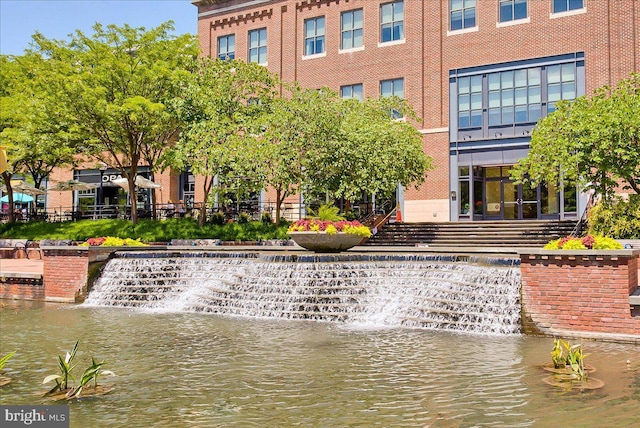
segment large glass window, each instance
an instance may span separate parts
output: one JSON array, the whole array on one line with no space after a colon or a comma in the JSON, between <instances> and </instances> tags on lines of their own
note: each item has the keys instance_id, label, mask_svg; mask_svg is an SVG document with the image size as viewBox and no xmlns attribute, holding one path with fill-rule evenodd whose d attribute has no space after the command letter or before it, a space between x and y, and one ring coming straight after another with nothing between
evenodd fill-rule
<instances>
[{"instance_id":1,"label":"large glass window","mask_svg":"<svg viewBox=\"0 0 640 428\"><path fill-rule=\"evenodd\" d=\"M228 60L233 60L235 57L235 34L218 37L218 44L217 55L219 59Z\"/></svg>"},{"instance_id":2,"label":"large glass window","mask_svg":"<svg viewBox=\"0 0 640 428\"><path fill-rule=\"evenodd\" d=\"M500 22L507 22L527 18L527 4L528 0L500 0L499 7L499 18Z\"/></svg>"},{"instance_id":3,"label":"large glass window","mask_svg":"<svg viewBox=\"0 0 640 428\"><path fill-rule=\"evenodd\" d=\"M400 40L404 40L404 7L403 0L391 3L384 4L380 6L381 25L380 32L381 42L387 42Z\"/></svg>"},{"instance_id":4,"label":"large glass window","mask_svg":"<svg viewBox=\"0 0 640 428\"><path fill-rule=\"evenodd\" d=\"M341 16L341 49L351 49L363 46L363 9L357 9L351 11L343 12Z\"/></svg>"},{"instance_id":5,"label":"large glass window","mask_svg":"<svg viewBox=\"0 0 640 428\"><path fill-rule=\"evenodd\" d=\"M452 31L476 27L476 0L450 0L450 30Z\"/></svg>"},{"instance_id":6,"label":"large glass window","mask_svg":"<svg viewBox=\"0 0 640 428\"><path fill-rule=\"evenodd\" d=\"M574 63L568 63L570 64L565 64L549 66L546 70L547 80L548 113L555 111L555 103L560 100L572 100L576 98L576 68Z\"/></svg>"},{"instance_id":7,"label":"large glass window","mask_svg":"<svg viewBox=\"0 0 640 428\"><path fill-rule=\"evenodd\" d=\"M341 86L340 93L341 97L346 99L351 98L357 99L361 101L363 100L363 84L355 84L353 85L349 85Z\"/></svg>"},{"instance_id":8,"label":"large glass window","mask_svg":"<svg viewBox=\"0 0 640 428\"><path fill-rule=\"evenodd\" d=\"M541 67L532 68L488 74L488 114L489 126L506 125L521 123L535 123L541 116Z\"/></svg>"},{"instance_id":9,"label":"large glass window","mask_svg":"<svg viewBox=\"0 0 640 428\"><path fill-rule=\"evenodd\" d=\"M511 137L515 135L526 135L526 131L541 118L554 111L556 103L560 100L574 100L578 95L578 62L572 62L483 73L475 75L462 76L457 79L457 103L452 105L457 106L457 111L452 111L452 117L457 114L459 136L473 136L473 138L490 138Z\"/></svg>"},{"instance_id":10,"label":"large glass window","mask_svg":"<svg viewBox=\"0 0 640 428\"><path fill-rule=\"evenodd\" d=\"M267 64L267 29L265 28L260 29L249 31L249 49L248 56L249 62L252 62L262 64Z\"/></svg>"},{"instance_id":11,"label":"large glass window","mask_svg":"<svg viewBox=\"0 0 640 428\"><path fill-rule=\"evenodd\" d=\"M325 19L323 16L304 20L305 42L304 55L314 55L324 53L325 49Z\"/></svg>"},{"instance_id":12,"label":"large glass window","mask_svg":"<svg viewBox=\"0 0 640 428\"><path fill-rule=\"evenodd\" d=\"M563 12L580 9L584 7L583 0L553 0L553 13L558 13Z\"/></svg>"}]
</instances>

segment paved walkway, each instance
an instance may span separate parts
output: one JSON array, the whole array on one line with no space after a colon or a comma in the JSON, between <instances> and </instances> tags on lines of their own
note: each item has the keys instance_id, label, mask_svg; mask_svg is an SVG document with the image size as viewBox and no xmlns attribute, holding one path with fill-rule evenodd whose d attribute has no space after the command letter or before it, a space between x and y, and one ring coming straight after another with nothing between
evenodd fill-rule
<instances>
[{"instance_id":1,"label":"paved walkway","mask_svg":"<svg viewBox=\"0 0 640 428\"><path fill-rule=\"evenodd\" d=\"M25 258L21 259L0 259L0 276L4 276L10 273L41 275L43 274L43 260L35 259L34 260Z\"/></svg>"}]
</instances>

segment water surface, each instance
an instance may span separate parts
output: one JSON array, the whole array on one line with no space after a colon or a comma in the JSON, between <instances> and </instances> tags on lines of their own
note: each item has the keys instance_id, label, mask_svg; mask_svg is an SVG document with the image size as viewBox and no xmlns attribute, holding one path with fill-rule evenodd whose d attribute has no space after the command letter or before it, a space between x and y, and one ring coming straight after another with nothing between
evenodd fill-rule
<instances>
[{"instance_id":1,"label":"water surface","mask_svg":"<svg viewBox=\"0 0 640 428\"><path fill-rule=\"evenodd\" d=\"M550 361L552 339L516 335L498 336L459 334L418 329L370 329L346 324L297 321L273 321L190 313L162 313L137 309L103 308L3 301L0 311L0 354L19 350L4 369L14 381L1 389L0 404L43 404L41 379L57 370L55 357L71 349L76 339L80 339L78 376L92 356L107 361L106 367L119 375L102 381L115 388L110 394L97 399L83 399L70 403L71 427L127 426L132 427L456 427L636 427L640 413L640 346L593 342L584 342L587 361L598 369L593 376L606 381L603 389L585 392L557 390L541 381L548 374L539 367Z\"/></svg>"}]
</instances>

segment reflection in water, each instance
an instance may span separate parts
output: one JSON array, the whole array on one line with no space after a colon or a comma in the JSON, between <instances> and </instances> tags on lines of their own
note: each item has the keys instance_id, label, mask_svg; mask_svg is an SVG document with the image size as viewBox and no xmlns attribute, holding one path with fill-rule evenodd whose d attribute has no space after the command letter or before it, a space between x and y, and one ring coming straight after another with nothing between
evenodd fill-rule
<instances>
[{"instance_id":1,"label":"reflection in water","mask_svg":"<svg viewBox=\"0 0 640 428\"><path fill-rule=\"evenodd\" d=\"M549 361L552 339L521 336L475 336L420 330L396 329L358 329L341 324L225 318L207 314L146 312L138 310L16 303L5 301L0 313L1 332L0 354L19 349L6 368L13 382L2 389L0 404L39 404L44 402L35 392L43 392L42 379L56 370L55 356L71 349L76 339L80 339L79 370L85 367L91 355L107 361L107 367L119 376L102 380L116 387L107 397L70 402L71 426L250 427L284 426L359 427L425 426L440 427L598 426L619 427L633 426L640 411L640 350L639 346L586 342L584 346L589 362L598 368L597 377L607 383L601 390L579 393L553 389L540 380L547 375L539 366Z\"/></svg>"}]
</instances>

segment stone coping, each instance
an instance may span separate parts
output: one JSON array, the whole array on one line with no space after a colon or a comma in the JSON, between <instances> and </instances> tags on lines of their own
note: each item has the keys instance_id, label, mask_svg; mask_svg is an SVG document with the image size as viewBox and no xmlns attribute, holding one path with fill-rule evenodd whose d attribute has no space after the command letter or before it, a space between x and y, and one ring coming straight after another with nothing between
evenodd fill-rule
<instances>
[{"instance_id":1,"label":"stone coping","mask_svg":"<svg viewBox=\"0 0 640 428\"><path fill-rule=\"evenodd\" d=\"M525 248L516 250L519 255L525 254L529 255L566 256L606 256L613 257L626 256L631 257L640 255L640 249L603 250L546 250L539 248Z\"/></svg>"},{"instance_id":2,"label":"stone coping","mask_svg":"<svg viewBox=\"0 0 640 428\"><path fill-rule=\"evenodd\" d=\"M23 272L9 272L11 271L4 272L4 271L0 273L0 278L7 278L30 279L34 279L38 280L43 278L42 274Z\"/></svg>"}]
</instances>

